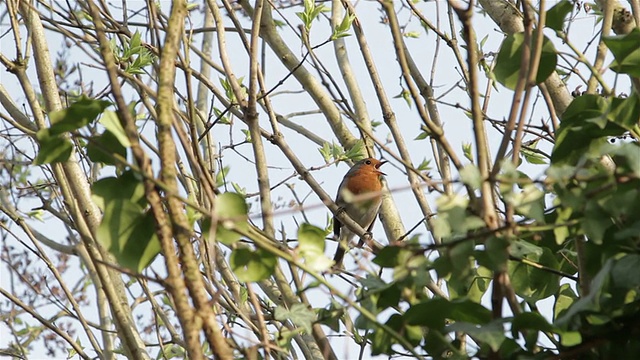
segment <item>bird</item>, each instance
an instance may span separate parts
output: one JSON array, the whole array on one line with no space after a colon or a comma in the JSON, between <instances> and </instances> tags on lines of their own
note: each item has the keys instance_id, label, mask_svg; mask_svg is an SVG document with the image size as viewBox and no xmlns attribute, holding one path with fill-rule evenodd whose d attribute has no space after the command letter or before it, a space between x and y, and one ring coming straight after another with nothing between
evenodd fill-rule
<instances>
[{"instance_id":1,"label":"bird","mask_svg":"<svg viewBox=\"0 0 640 360\"><path fill-rule=\"evenodd\" d=\"M382 201L383 178L386 174L380 171L380 167L387 162L373 158L366 158L355 163L346 174L339 186L335 202L342 209L357 223L368 232L372 229L375 219L379 211ZM349 242L356 235L340 222L338 218L334 216L333 221L333 229L335 238L338 239L338 246L334 257L335 267L340 268L346 251L349 247Z\"/></svg>"}]
</instances>

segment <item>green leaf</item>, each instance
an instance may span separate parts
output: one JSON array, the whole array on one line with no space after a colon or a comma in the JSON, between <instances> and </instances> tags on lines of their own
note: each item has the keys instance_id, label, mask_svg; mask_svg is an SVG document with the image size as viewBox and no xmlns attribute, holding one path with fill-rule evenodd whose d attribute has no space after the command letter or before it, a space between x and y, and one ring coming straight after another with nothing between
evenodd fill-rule
<instances>
[{"instance_id":1,"label":"green leaf","mask_svg":"<svg viewBox=\"0 0 640 360\"><path fill-rule=\"evenodd\" d=\"M543 316L537 313L531 312L523 312L515 316L512 322L512 331L517 332L521 330L534 330L546 332L554 332L554 327L550 324L547 321Z\"/></svg>"},{"instance_id":2,"label":"green leaf","mask_svg":"<svg viewBox=\"0 0 640 360\"><path fill-rule=\"evenodd\" d=\"M562 346L566 347L570 347L578 345L582 343L582 336L579 331L567 331L565 332L561 332L559 333L561 341Z\"/></svg>"},{"instance_id":3,"label":"green leaf","mask_svg":"<svg viewBox=\"0 0 640 360\"><path fill-rule=\"evenodd\" d=\"M99 121L112 135L116 137L118 141L122 146L127 148L131 146L128 138L118 118L116 113L112 111L105 111Z\"/></svg>"},{"instance_id":4,"label":"green leaf","mask_svg":"<svg viewBox=\"0 0 640 360\"><path fill-rule=\"evenodd\" d=\"M535 151L534 150L538 142L538 139L533 143L528 145L528 146L521 149L520 153L528 163L536 165L543 165L547 163L545 157L541 154Z\"/></svg>"},{"instance_id":5,"label":"green leaf","mask_svg":"<svg viewBox=\"0 0 640 360\"><path fill-rule=\"evenodd\" d=\"M488 309L477 303L468 300L460 299L451 301L440 298L433 298L412 306L405 312L404 317L408 324L415 325L420 325L436 329L442 329L445 324L445 319L450 319L456 321L467 322L475 324L487 324L491 319L491 313Z\"/></svg>"},{"instance_id":6,"label":"green leaf","mask_svg":"<svg viewBox=\"0 0 640 360\"><path fill-rule=\"evenodd\" d=\"M326 8L324 4L317 6L316 5L314 0L304 0L304 12L297 12L296 14L303 22L307 31L311 29L312 22L317 18L320 13L326 11Z\"/></svg>"},{"instance_id":7,"label":"green leaf","mask_svg":"<svg viewBox=\"0 0 640 360\"><path fill-rule=\"evenodd\" d=\"M316 319L316 314L312 310L308 309L306 305L299 303L297 303L292 305L290 309L288 309L283 306L278 306L274 312L274 316L276 320L285 321L290 321L297 326L301 327L305 330L307 334L312 334L312 327L313 323Z\"/></svg>"},{"instance_id":8,"label":"green leaf","mask_svg":"<svg viewBox=\"0 0 640 360\"><path fill-rule=\"evenodd\" d=\"M562 315L562 316L556 319L555 325L564 329L570 326L575 317L579 316L579 313L596 311L600 308L599 297L604 286L609 280L614 261L611 257L604 264L592 281L590 287L590 292L586 295L582 296L579 300L575 301Z\"/></svg>"},{"instance_id":9,"label":"green leaf","mask_svg":"<svg viewBox=\"0 0 640 360\"><path fill-rule=\"evenodd\" d=\"M404 99L407 104L409 108L412 108L413 100L409 91L403 88L400 94L399 94L393 97L396 98L400 98Z\"/></svg>"},{"instance_id":10,"label":"green leaf","mask_svg":"<svg viewBox=\"0 0 640 360\"><path fill-rule=\"evenodd\" d=\"M417 170L422 171L427 171L431 170L430 164L431 160L427 160L425 157L420 164L416 167Z\"/></svg>"},{"instance_id":11,"label":"green leaf","mask_svg":"<svg viewBox=\"0 0 640 360\"><path fill-rule=\"evenodd\" d=\"M522 70L521 65L525 36L524 33L516 33L506 37L502 44L501 48L497 57L494 72L496 78L501 84L514 91ZM557 56L555 48L552 42L544 35L538 72L536 76L536 84L540 83L546 80L556 68L557 60ZM536 36L534 31L532 39ZM526 74L521 75L526 77Z\"/></svg>"},{"instance_id":12,"label":"green leaf","mask_svg":"<svg viewBox=\"0 0 640 360\"><path fill-rule=\"evenodd\" d=\"M246 248L239 248L232 251L229 262L232 269L240 281L245 282L257 282L265 279L272 275L275 269L277 263L277 259L273 254L261 249L253 250Z\"/></svg>"},{"instance_id":13,"label":"green leaf","mask_svg":"<svg viewBox=\"0 0 640 360\"><path fill-rule=\"evenodd\" d=\"M409 38L419 38L420 36L420 32L418 31L408 31L403 33L403 36Z\"/></svg>"},{"instance_id":14,"label":"green leaf","mask_svg":"<svg viewBox=\"0 0 640 360\"><path fill-rule=\"evenodd\" d=\"M611 275L614 285L624 288L632 289L640 286L640 270L640 255L634 254L629 254L617 260L611 271Z\"/></svg>"},{"instance_id":15,"label":"green leaf","mask_svg":"<svg viewBox=\"0 0 640 360\"><path fill-rule=\"evenodd\" d=\"M417 304L413 305L405 312L404 317L408 324L425 326L433 330L443 329L445 325L445 321L450 311L451 305L448 300L440 298L433 298Z\"/></svg>"},{"instance_id":16,"label":"green leaf","mask_svg":"<svg viewBox=\"0 0 640 360\"><path fill-rule=\"evenodd\" d=\"M93 121L103 112L105 108L112 104L108 101L91 99L84 96L79 100L72 104L66 109L49 113L49 118L52 125L49 129L49 134L52 136L58 135L78 129L89 124Z\"/></svg>"},{"instance_id":17,"label":"green leaf","mask_svg":"<svg viewBox=\"0 0 640 360\"><path fill-rule=\"evenodd\" d=\"M329 142L324 142L322 147L318 149L324 160L327 164L330 162L331 158L331 144L327 143Z\"/></svg>"},{"instance_id":18,"label":"green leaf","mask_svg":"<svg viewBox=\"0 0 640 360\"><path fill-rule=\"evenodd\" d=\"M60 136L49 136L46 128L41 130L36 133L40 147L37 156L34 162L35 165L50 164L67 161L73 152L73 145L71 141Z\"/></svg>"},{"instance_id":19,"label":"green leaf","mask_svg":"<svg viewBox=\"0 0 640 360\"><path fill-rule=\"evenodd\" d=\"M348 14L343 17L343 19L339 25L335 28L331 37L332 40L339 38L345 37L351 35L346 32L351 28L352 23L355 19L355 15L349 14Z\"/></svg>"},{"instance_id":20,"label":"green leaf","mask_svg":"<svg viewBox=\"0 0 640 360\"><path fill-rule=\"evenodd\" d=\"M475 275L473 279L471 284L468 289L467 296L469 300L479 303L486 292L489 288L489 285L491 281L492 272L487 268L483 266L480 266L475 269Z\"/></svg>"},{"instance_id":21,"label":"green leaf","mask_svg":"<svg viewBox=\"0 0 640 360\"><path fill-rule=\"evenodd\" d=\"M573 100L563 115L561 124L556 135L556 140L551 158L553 164L561 164L574 162L583 155L590 146L598 144L598 140L602 140L608 136L615 136L623 134L626 130L617 124L608 120L607 117L611 110L612 100L604 98L598 95L585 95L577 97Z\"/></svg>"},{"instance_id":22,"label":"green leaf","mask_svg":"<svg viewBox=\"0 0 640 360\"><path fill-rule=\"evenodd\" d=\"M547 11L546 26L557 31L562 31L565 18L573 9L573 5L570 1L566 0L562 0L550 9Z\"/></svg>"},{"instance_id":23,"label":"green leaf","mask_svg":"<svg viewBox=\"0 0 640 360\"><path fill-rule=\"evenodd\" d=\"M325 238L328 233L322 229L306 223L302 223L298 230L298 240L299 244L297 249L298 253L302 256L308 266L315 271L323 271L329 269L334 262L324 254L325 246Z\"/></svg>"},{"instance_id":24,"label":"green leaf","mask_svg":"<svg viewBox=\"0 0 640 360\"><path fill-rule=\"evenodd\" d=\"M632 130L639 125L640 117L640 96L635 92L626 98L618 98L620 97L611 98L611 109L607 115L607 119L615 123L628 130Z\"/></svg>"},{"instance_id":25,"label":"green leaf","mask_svg":"<svg viewBox=\"0 0 640 360\"><path fill-rule=\"evenodd\" d=\"M241 236L235 229L242 231L247 231L249 227L248 220L248 208L245 199L242 195L235 193L228 192L219 195L216 200L215 209L215 213L217 217L218 223L216 231L216 239L226 245L230 245L239 240Z\"/></svg>"},{"instance_id":26,"label":"green leaf","mask_svg":"<svg viewBox=\"0 0 640 360\"><path fill-rule=\"evenodd\" d=\"M578 297L573 290L569 284L562 284L558 292L555 297L554 308L554 314L553 318L556 319L564 315L565 311L578 299Z\"/></svg>"},{"instance_id":27,"label":"green leaf","mask_svg":"<svg viewBox=\"0 0 640 360\"><path fill-rule=\"evenodd\" d=\"M386 246L379 251L373 261L376 264L382 267L392 268L398 265L401 253L406 252L408 253L410 251L405 250L398 246L388 245L390 246Z\"/></svg>"},{"instance_id":28,"label":"green leaf","mask_svg":"<svg viewBox=\"0 0 640 360\"><path fill-rule=\"evenodd\" d=\"M126 161L127 150L110 131L106 131L99 136L91 137L87 147L87 155L89 159L95 162L99 162L111 165L115 165L119 163L114 159L114 155L119 155L121 159Z\"/></svg>"},{"instance_id":29,"label":"green leaf","mask_svg":"<svg viewBox=\"0 0 640 360\"><path fill-rule=\"evenodd\" d=\"M128 199L120 198L109 200L106 204L104 214L96 235L97 239L117 260L119 264L134 271L140 272L150 264L161 249L160 243L155 233L156 226L153 214L149 212L144 212L142 207Z\"/></svg>"},{"instance_id":30,"label":"green leaf","mask_svg":"<svg viewBox=\"0 0 640 360\"><path fill-rule=\"evenodd\" d=\"M463 153L466 159L467 159L472 163L474 162L473 158L472 149L472 145L469 143L463 143L462 146Z\"/></svg>"},{"instance_id":31,"label":"green leaf","mask_svg":"<svg viewBox=\"0 0 640 360\"><path fill-rule=\"evenodd\" d=\"M468 334L475 339L487 344L493 351L497 351L505 340L507 338L505 337L502 320L489 323L485 325L481 325L465 322L457 322L446 327L446 332L457 332L459 331Z\"/></svg>"},{"instance_id":32,"label":"green leaf","mask_svg":"<svg viewBox=\"0 0 640 360\"><path fill-rule=\"evenodd\" d=\"M228 174L229 174L230 168L229 166L225 166L221 168L219 168L219 170L216 174L216 186L218 187L222 187L225 185Z\"/></svg>"},{"instance_id":33,"label":"green leaf","mask_svg":"<svg viewBox=\"0 0 640 360\"><path fill-rule=\"evenodd\" d=\"M604 36L603 39L604 42L612 53L615 59L609 66L615 72L626 74L636 77L640 77L640 29L635 28L627 34L618 36Z\"/></svg>"},{"instance_id":34,"label":"green leaf","mask_svg":"<svg viewBox=\"0 0 640 360\"><path fill-rule=\"evenodd\" d=\"M549 272L524 263L511 261L509 264L509 271L514 289L518 295L530 301L535 301L544 299L555 294L559 287L559 283L560 279L558 275ZM543 251L541 255L531 254L526 256L525 258L549 268L559 270L559 264L555 256L549 248L543 247Z\"/></svg>"},{"instance_id":35,"label":"green leaf","mask_svg":"<svg viewBox=\"0 0 640 360\"><path fill-rule=\"evenodd\" d=\"M458 194L452 195L444 195L437 199L436 203L438 207L438 216L433 220L435 236L443 237L447 237L453 234L466 234L467 231L476 229L485 226L484 222L478 216L467 214L468 199Z\"/></svg>"},{"instance_id":36,"label":"green leaf","mask_svg":"<svg viewBox=\"0 0 640 360\"><path fill-rule=\"evenodd\" d=\"M529 255L533 255L538 257L542 255L544 251L540 246L537 246L527 241L520 239L512 242L509 248L509 253L513 256L521 258Z\"/></svg>"},{"instance_id":37,"label":"green leaf","mask_svg":"<svg viewBox=\"0 0 640 360\"><path fill-rule=\"evenodd\" d=\"M505 195L505 200L510 204L514 206L517 213L540 222L544 222L544 193L532 184L526 184L520 192L511 192Z\"/></svg>"},{"instance_id":38,"label":"green leaf","mask_svg":"<svg viewBox=\"0 0 640 360\"><path fill-rule=\"evenodd\" d=\"M363 156L364 142L361 140L357 140L353 145L344 155L344 156L348 159L356 161L360 160L365 157Z\"/></svg>"},{"instance_id":39,"label":"green leaf","mask_svg":"<svg viewBox=\"0 0 640 360\"><path fill-rule=\"evenodd\" d=\"M640 145L636 142L631 143L624 143L617 145L606 144L602 149L602 154L608 154L614 159L617 166L616 172L632 175L640 179Z\"/></svg>"},{"instance_id":40,"label":"green leaf","mask_svg":"<svg viewBox=\"0 0 640 360\"><path fill-rule=\"evenodd\" d=\"M113 200L128 200L136 204L142 208L146 207L146 201L143 183L138 179L133 171L129 170L124 172L119 177L109 177L98 180L92 186L92 198L96 203L100 209L105 210L107 203Z\"/></svg>"},{"instance_id":41,"label":"green leaf","mask_svg":"<svg viewBox=\"0 0 640 360\"><path fill-rule=\"evenodd\" d=\"M431 134L427 131L422 131L413 139L416 140L423 140L429 137L430 135Z\"/></svg>"},{"instance_id":42,"label":"green leaf","mask_svg":"<svg viewBox=\"0 0 640 360\"><path fill-rule=\"evenodd\" d=\"M340 319L345 311L344 307L343 307L334 301L332 301L328 308L319 309L317 314L318 322L329 327L331 329L336 332L340 332Z\"/></svg>"},{"instance_id":43,"label":"green leaf","mask_svg":"<svg viewBox=\"0 0 640 360\"><path fill-rule=\"evenodd\" d=\"M418 326L412 326L407 324L401 315L397 314L392 314L385 324L386 325L398 333L402 334L407 341L414 346L418 346L423 338L423 334L422 329ZM373 332L371 346L372 344L371 353L373 355L386 354L393 354L392 346L398 342L386 330L377 327Z\"/></svg>"}]
</instances>

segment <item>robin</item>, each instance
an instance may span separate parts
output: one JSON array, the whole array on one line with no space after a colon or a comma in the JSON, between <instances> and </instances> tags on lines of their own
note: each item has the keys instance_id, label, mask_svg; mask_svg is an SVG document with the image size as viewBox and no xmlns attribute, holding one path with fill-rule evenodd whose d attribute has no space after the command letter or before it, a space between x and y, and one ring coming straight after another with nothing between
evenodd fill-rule
<instances>
[{"instance_id":1,"label":"robin","mask_svg":"<svg viewBox=\"0 0 640 360\"><path fill-rule=\"evenodd\" d=\"M378 169L388 161L381 161L374 158L366 158L356 163L347 173L344 177L339 187L336 200L336 204L343 209L352 219L369 232L372 228L382 202L382 195L381 191L383 186L382 181L385 174ZM349 248L349 244L355 234L341 224L338 219L334 216L334 235L339 241L337 250L333 259L336 267L340 268L345 253Z\"/></svg>"}]
</instances>

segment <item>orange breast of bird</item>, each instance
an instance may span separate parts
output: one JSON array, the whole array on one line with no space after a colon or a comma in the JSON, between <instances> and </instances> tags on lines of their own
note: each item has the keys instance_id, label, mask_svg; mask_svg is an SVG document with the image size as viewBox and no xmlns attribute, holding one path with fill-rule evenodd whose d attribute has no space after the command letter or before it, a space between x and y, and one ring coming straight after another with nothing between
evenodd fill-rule
<instances>
[{"instance_id":1,"label":"orange breast of bird","mask_svg":"<svg viewBox=\"0 0 640 360\"><path fill-rule=\"evenodd\" d=\"M379 173L366 168L362 168L357 175L355 175L348 178L347 187L351 193L355 195L359 195L364 194L370 192L379 192L382 188L382 184Z\"/></svg>"}]
</instances>

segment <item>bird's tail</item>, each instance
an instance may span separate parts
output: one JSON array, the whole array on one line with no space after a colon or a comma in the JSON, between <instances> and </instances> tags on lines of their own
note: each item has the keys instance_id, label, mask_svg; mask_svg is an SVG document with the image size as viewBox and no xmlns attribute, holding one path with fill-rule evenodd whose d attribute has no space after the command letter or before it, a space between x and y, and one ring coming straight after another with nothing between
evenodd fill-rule
<instances>
[{"instance_id":1,"label":"bird's tail","mask_svg":"<svg viewBox=\"0 0 640 360\"><path fill-rule=\"evenodd\" d=\"M342 244L339 241L338 246L336 252L333 259L335 263L335 265L334 266L338 268L342 267L342 262L345 254L345 250Z\"/></svg>"}]
</instances>

